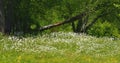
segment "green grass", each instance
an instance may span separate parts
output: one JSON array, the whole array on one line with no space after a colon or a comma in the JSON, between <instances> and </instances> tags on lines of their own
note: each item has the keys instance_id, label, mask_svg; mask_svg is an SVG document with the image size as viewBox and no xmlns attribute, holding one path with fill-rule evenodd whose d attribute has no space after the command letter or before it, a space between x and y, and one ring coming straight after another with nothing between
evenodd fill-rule
<instances>
[{"instance_id":1,"label":"green grass","mask_svg":"<svg viewBox=\"0 0 120 63\"><path fill-rule=\"evenodd\" d=\"M8 37L0 35L0 63L119 63L120 61L120 40L118 39L114 40L113 38L103 37L104 38L99 38L91 36L90 36L83 34L77 34L69 32L69 33L58 32L56 33L47 34L40 36L41 35L36 36L26 37L21 38L14 36L10 36Z\"/></svg>"}]
</instances>

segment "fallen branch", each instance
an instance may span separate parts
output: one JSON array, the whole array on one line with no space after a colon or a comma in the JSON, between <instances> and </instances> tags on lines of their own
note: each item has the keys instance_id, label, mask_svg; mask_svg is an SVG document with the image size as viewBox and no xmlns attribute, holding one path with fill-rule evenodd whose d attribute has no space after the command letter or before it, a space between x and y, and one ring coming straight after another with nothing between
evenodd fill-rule
<instances>
[{"instance_id":1,"label":"fallen branch","mask_svg":"<svg viewBox=\"0 0 120 63\"><path fill-rule=\"evenodd\" d=\"M86 12L84 12L80 14L70 18L62 22L58 23L52 24L45 26L42 27L38 30L42 31L52 28L58 26L69 23L73 22L79 19L86 14L84 13Z\"/></svg>"}]
</instances>

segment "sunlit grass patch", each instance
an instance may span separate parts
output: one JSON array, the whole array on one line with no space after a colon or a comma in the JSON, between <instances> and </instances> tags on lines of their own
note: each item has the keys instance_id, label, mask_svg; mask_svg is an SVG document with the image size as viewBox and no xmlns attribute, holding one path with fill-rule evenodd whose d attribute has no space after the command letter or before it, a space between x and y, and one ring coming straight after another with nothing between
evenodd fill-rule
<instances>
[{"instance_id":1,"label":"sunlit grass patch","mask_svg":"<svg viewBox=\"0 0 120 63\"><path fill-rule=\"evenodd\" d=\"M70 32L68 33L58 32L54 32L56 33L46 34L41 36L41 35L36 36L32 37L33 36L18 38L20 37L14 36L10 36L8 37L2 36L2 38L0 38L0 58L0 63L119 63L120 61L120 41L119 39L115 40L112 38L105 37L101 38L93 37L94 36L89 36L85 34L78 34Z\"/></svg>"}]
</instances>

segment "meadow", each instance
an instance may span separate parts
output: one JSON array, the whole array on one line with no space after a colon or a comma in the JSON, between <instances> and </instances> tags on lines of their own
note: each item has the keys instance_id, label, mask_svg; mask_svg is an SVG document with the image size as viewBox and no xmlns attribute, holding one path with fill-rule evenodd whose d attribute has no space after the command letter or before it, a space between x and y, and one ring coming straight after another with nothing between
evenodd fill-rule
<instances>
[{"instance_id":1,"label":"meadow","mask_svg":"<svg viewBox=\"0 0 120 63\"><path fill-rule=\"evenodd\" d=\"M120 63L120 39L118 39L107 37L101 37L97 38L97 37L84 34L78 34L70 32L67 33L63 32L56 32L48 34L33 36L24 37L16 36L4 36L0 35L0 63Z\"/></svg>"}]
</instances>

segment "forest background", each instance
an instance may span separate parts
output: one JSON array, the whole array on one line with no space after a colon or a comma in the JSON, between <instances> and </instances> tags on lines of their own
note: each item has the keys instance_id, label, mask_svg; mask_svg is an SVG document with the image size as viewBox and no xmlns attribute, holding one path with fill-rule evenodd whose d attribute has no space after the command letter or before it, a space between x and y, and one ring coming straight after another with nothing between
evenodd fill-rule
<instances>
[{"instance_id":1,"label":"forest background","mask_svg":"<svg viewBox=\"0 0 120 63\"><path fill-rule=\"evenodd\" d=\"M50 32L56 32L61 31L70 32L72 31L76 33L85 33L99 37L103 36L116 37L120 37L120 10L120 1L118 0L80 0L0 0L0 19L0 31L6 34L15 34L16 32L29 33L35 33ZM47 30L42 28L46 28L44 27L48 27ZM60 23L61 26L59 26ZM58 24L58 27L55 26L57 26ZM52 27L49 27L50 26Z\"/></svg>"}]
</instances>

